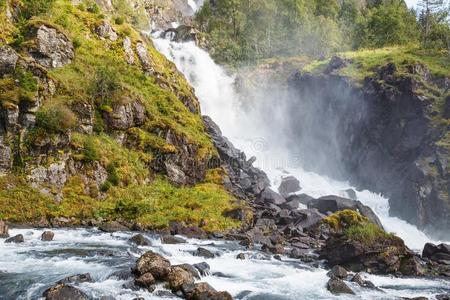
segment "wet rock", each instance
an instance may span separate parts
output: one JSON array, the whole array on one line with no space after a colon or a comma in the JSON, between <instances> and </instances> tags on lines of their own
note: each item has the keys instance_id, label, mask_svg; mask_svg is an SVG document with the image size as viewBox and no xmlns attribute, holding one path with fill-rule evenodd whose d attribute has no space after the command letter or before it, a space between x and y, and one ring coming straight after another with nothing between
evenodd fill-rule
<instances>
[{"instance_id":1,"label":"wet rock","mask_svg":"<svg viewBox=\"0 0 450 300\"><path fill-rule=\"evenodd\" d=\"M345 279L348 275L348 273L346 269L338 265L337 265L333 267L327 274L329 277L334 278Z\"/></svg>"},{"instance_id":2,"label":"wet rock","mask_svg":"<svg viewBox=\"0 0 450 300\"><path fill-rule=\"evenodd\" d=\"M161 242L164 244L181 244L186 243L186 240L180 237L170 235L166 235L161 237Z\"/></svg>"},{"instance_id":3,"label":"wet rock","mask_svg":"<svg viewBox=\"0 0 450 300\"><path fill-rule=\"evenodd\" d=\"M8 226L4 221L0 221L0 238L8 238L9 236L9 230Z\"/></svg>"},{"instance_id":4,"label":"wet rock","mask_svg":"<svg viewBox=\"0 0 450 300\"><path fill-rule=\"evenodd\" d=\"M177 298L178 296L169 291L163 290L157 290L159 291L155 291L154 294L155 296L163 298L171 298L169 299Z\"/></svg>"},{"instance_id":5,"label":"wet rock","mask_svg":"<svg viewBox=\"0 0 450 300\"><path fill-rule=\"evenodd\" d=\"M189 238L200 239L205 239L209 236L208 235L205 230L202 229L197 226L182 226L182 227L178 229L178 233L176 233Z\"/></svg>"},{"instance_id":6,"label":"wet rock","mask_svg":"<svg viewBox=\"0 0 450 300\"><path fill-rule=\"evenodd\" d=\"M105 223L100 225L98 229L104 232L108 232L110 233L120 231L127 231L128 229L127 227L116 221L112 221L112 222Z\"/></svg>"},{"instance_id":7,"label":"wet rock","mask_svg":"<svg viewBox=\"0 0 450 300\"><path fill-rule=\"evenodd\" d=\"M423 250L421 255L425 258L428 258L435 261L445 260L449 260L450 262L450 245L446 244L443 244L435 245L431 243L426 243Z\"/></svg>"},{"instance_id":8,"label":"wet rock","mask_svg":"<svg viewBox=\"0 0 450 300\"><path fill-rule=\"evenodd\" d=\"M203 282L201 283L183 285L182 289L183 293L187 300L195 300L199 299L212 300L233 300L232 296L227 292L218 292L208 284Z\"/></svg>"},{"instance_id":9,"label":"wet rock","mask_svg":"<svg viewBox=\"0 0 450 300\"><path fill-rule=\"evenodd\" d=\"M117 33L115 31L109 23L110 22L104 21L102 21L101 24L96 27L95 31L100 37L105 38L106 38L112 41L116 41L118 37Z\"/></svg>"},{"instance_id":10,"label":"wet rock","mask_svg":"<svg viewBox=\"0 0 450 300\"><path fill-rule=\"evenodd\" d=\"M265 188L260 197L263 202L270 203L277 205L280 205L285 203L286 201L284 197L283 197L279 194L275 192L271 189L268 187L266 188Z\"/></svg>"},{"instance_id":11,"label":"wet rock","mask_svg":"<svg viewBox=\"0 0 450 300\"><path fill-rule=\"evenodd\" d=\"M210 274L210 266L206 262L203 262L195 264L192 266L195 267L199 272L201 276L206 276Z\"/></svg>"},{"instance_id":12,"label":"wet rock","mask_svg":"<svg viewBox=\"0 0 450 300\"><path fill-rule=\"evenodd\" d=\"M88 300L89 298L85 293L76 288L69 285L63 284L58 284L48 289L43 293L43 297L47 300Z\"/></svg>"},{"instance_id":13,"label":"wet rock","mask_svg":"<svg viewBox=\"0 0 450 300\"><path fill-rule=\"evenodd\" d=\"M347 61L344 59L336 55L332 57L325 71L326 74L328 74L334 71L342 68L346 66L347 65Z\"/></svg>"},{"instance_id":14,"label":"wet rock","mask_svg":"<svg viewBox=\"0 0 450 300\"><path fill-rule=\"evenodd\" d=\"M376 289L376 287L372 282L365 280L361 274L362 273L358 273L354 275L351 281L356 283L360 286L365 288Z\"/></svg>"},{"instance_id":15,"label":"wet rock","mask_svg":"<svg viewBox=\"0 0 450 300\"><path fill-rule=\"evenodd\" d=\"M46 67L53 68L61 67L71 62L74 56L74 49L72 43L63 33L59 32L54 28L42 25L37 29L36 40L36 48L31 49L30 54L34 57L37 62Z\"/></svg>"},{"instance_id":16,"label":"wet rock","mask_svg":"<svg viewBox=\"0 0 450 300\"><path fill-rule=\"evenodd\" d=\"M120 280L127 280L131 278L132 277L132 273L130 269L125 269L127 270L121 270L113 272L112 274L107 277L110 278L114 278Z\"/></svg>"},{"instance_id":17,"label":"wet rock","mask_svg":"<svg viewBox=\"0 0 450 300\"><path fill-rule=\"evenodd\" d=\"M4 45L0 47L0 76L4 74L11 73L13 72L16 66L17 61L19 57L18 55L13 48L7 45Z\"/></svg>"},{"instance_id":18,"label":"wet rock","mask_svg":"<svg viewBox=\"0 0 450 300\"><path fill-rule=\"evenodd\" d=\"M381 222L371 208L362 204L361 202L336 196L331 195L329 196L325 196L318 199L311 200L308 204L308 208L316 208L319 212L323 214L332 213L343 210L348 209L357 211L368 219L375 224L376 224L381 228L383 228Z\"/></svg>"},{"instance_id":19,"label":"wet rock","mask_svg":"<svg viewBox=\"0 0 450 300\"><path fill-rule=\"evenodd\" d=\"M199 32L194 28L190 26L182 25L181 25L176 28L170 28L166 30L163 34L164 38L167 38L172 40L173 41L180 42L197 41L197 36Z\"/></svg>"},{"instance_id":20,"label":"wet rock","mask_svg":"<svg viewBox=\"0 0 450 300\"><path fill-rule=\"evenodd\" d=\"M239 253L236 257L236 259L245 260L246 258L246 257L245 253Z\"/></svg>"},{"instance_id":21,"label":"wet rock","mask_svg":"<svg viewBox=\"0 0 450 300\"><path fill-rule=\"evenodd\" d=\"M192 284L194 283L194 279L191 273L187 271L180 267L172 267L167 277L167 280L169 284L170 289L175 292L180 290L182 286L188 284Z\"/></svg>"},{"instance_id":22,"label":"wet rock","mask_svg":"<svg viewBox=\"0 0 450 300\"><path fill-rule=\"evenodd\" d=\"M180 264L173 267L177 267L181 268L186 271L190 273L194 278L199 279L200 279L200 274L198 270L193 265L187 264Z\"/></svg>"},{"instance_id":23,"label":"wet rock","mask_svg":"<svg viewBox=\"0 0 450 300\"><path fill-rule=\"evenodd\" d=\"M291 194L300 191L301 189L299 180L293 176L283 177L280 185L278 188L279 193L284 197L288 197Z\"/></svg>"},{"instance_id":24,"label":"wet rock","mask_svg":"<svg viewBox=\"0 0 450 300\"><path fill-rule=\"evenodd\" d=\"M313 226L317 224L323 219L327 216L321 213L316 209L305 209L303 210L299 210L298 212L300 216L300 218L296 221L295 226L300 226L305 229L308 229Z\"/></svg>"},{"instance_id":25,"label":"wet rock","mask_svg":"<svg viewBox=\"0 0 450 300\"><path fill-rule=\"evenodd\" d=\"M215 256L216 255L207 249L202 247L200 247L195 251L194 255L206 258L214 258Z\"/></svg>"},{"instance_id":26,"label":"wet rock","mask_svg":"<svg viewBox=\"0 0 450 300\"><path fill-rule=\"evenodd\" d=\"M160 255L153 252L152 251L148 251L137 260L134 270L137 275L140 276L146 273L151 273L154 277L154 278L158 280L162 280L166 278L170 271L171 266L169 261Z\"/></svg>"},{"instance_id":27,"label":"wet rock","mask_svg":"<svg viewBox=\"0 0 450 300\"><path fill-rule=\"evenodd\" d=\"M153 275L149 272L142 275L135 279L135 285L140 287L148 289L149 291L153 291L155 288L154 284L155 286L156 281Z\"/></svg>"},{"instance_id":28,"label":"wet rock","mask_svg":"<svg viewBox=\"0 0 450 300\"><path fill-rule=\"evenodd\" d=\"M450 300L450 294L438 294L440 295L436 295L436 299L439 300Z\"/></svg>"},{"instance_id":29,"label":"wet rock","mask_svg":"<svg viewBox=\"0 0 450 300\"><path fill-rule=\"evenodd\" d=\"M151 246L151 244L150 240L149 240L141 234L138 234L129 239L130 242L139 246Z\"/></svg>"},{"instance_id":30,"label":"wet rock","mask_svg":"<svg viewBox=\"0 0 450 300\"><path fill-rule=\"evenodd\" d=\"M44 241L52 241L54 237L55 234L51 231L44 231L41 236L41 240Z\"/></svg>"},{"instance_id":31,"label":"wet rock","mask_svg":"<svg viewBox=\"0 0 450 300\"><path fill-rule=\"evenodd\" d=\"M345 294L355 294L351 289L351 288L347 286L347 284L343 281L339 279L335 278L331 278L328 282L327 285L327 289L332 293L336 295Z\"/></svg>"},{"instance_id":32,"label":"wet rock","mask_svg":"<svg viewBox=\"0 0 450 300\"><path fill-rule=\"evenodd\" d=\"M18 235L11 237L5 240L5 243L22 243L24 242L24 238L22 234L18 234Z\"/></svg>"},{"instance_id":33,"label":"wet rock","mask_svg":"<svg viewBox=\"0 0 450 300\"><path fill-rule=\"evenodd\" d=\"M112 296L108 296L110 295L106 296L103 296L99 299L102 300L116 300L116 298Z\"/></svg>"},{"instance_id":34,"label":"wet rock","mask_svg":"<svg viewBox=\"0 0 450 300\"><path fill-rule=\"evenodd\" d=\"M89 282L93 282L93 280L89 272L84 274L79 274L67 277L57 282L59 284L80 283Z\"/></svg>"}]
</instances>

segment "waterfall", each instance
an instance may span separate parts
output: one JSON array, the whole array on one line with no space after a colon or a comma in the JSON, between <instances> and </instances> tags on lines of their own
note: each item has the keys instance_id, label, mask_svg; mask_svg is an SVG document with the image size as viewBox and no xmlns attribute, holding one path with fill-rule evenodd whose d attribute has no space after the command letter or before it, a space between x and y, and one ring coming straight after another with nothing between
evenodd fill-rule
<instances>
[{"instance_id":1,"label":"waterfall","mask_svg":"<svg viewBox=\"0 0 450 300\"><path fill-rule=\"evenodd\" d=\"M178 43L163 39L154 39L154 43L158 50L170 60L172 60L194 88L201 104L202 113L209 116L219 125L223 132L234 144L248 155L257 157L255 165L265 171L271 180L273 186L277 187L282 175L291 174L300 180L302 188L301 192L316 197L328 195L336 195L345 196L344 189L354 188L347 182L337 181L319 174L305 171L302 167L299 158L291 157L285 150L287 146L281 142L283 131L280 112L287 111L282 109L261 112L256 109L243 109L234 87L234 77L226 73L224 69L217 65L206 51L202 50L192 42ZM386 230L394 233L401 237L409 247L418 251L428 242L439 242L432 240L415 226L408 223L398 218L389 216L389 200L368 190L356 192L358 200L372 208L382 222ZM274 107L280 107L284 104L278 99L272 99Z\"/></svg>"}]
</instances>

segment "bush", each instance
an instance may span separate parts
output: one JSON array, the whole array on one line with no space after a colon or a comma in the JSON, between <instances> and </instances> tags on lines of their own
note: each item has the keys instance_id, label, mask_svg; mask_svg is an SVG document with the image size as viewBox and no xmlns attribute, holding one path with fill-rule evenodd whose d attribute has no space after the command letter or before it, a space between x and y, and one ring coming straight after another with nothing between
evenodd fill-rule
<instances>
[{"instance_id":1,"label":"bush","mask_svg":"<svg viewBox=\"0 0 450 300\"><path fill-rule=\"evenodd\" d=\"M22 4L20 11L20 17L26 19L28 19L34 16L37 16L48 11L54 2L54 0L22 0L21 4Z\"/></svg>"},{"instance_id":2,"label":"bush","mask_svg":"<svg viewBox=\"0 0 450 300\"><path fill-rule=\"evenodd\" d=\"M120 25L122 25L125 21L124 17L120 16L119 16L114 19L115 23L115 24Z\"/></svg>"},{"instance_id":3,"label":"bush","mask_svg":"<svg viewBox=\"0 0 450 300\"><path fill-rule=\"evenodd\" d=\"M95 75L95 79L90 89L91 94L97 101L101 106L109 102L113 96L115 92L119 90L120 86L117 76L113 70L105 66L103 66L98 68Z\"/></svg>"},{"instance_id":4,"label":"bush","mask_svg":"<svg viewBox=\"0 0 450 300\"><path fill-rule=\"evenodd\" d=\"M62 105L58 105L47 108L44 108L37 112L36 117L36 122L37 126L48 130L52 132L63 132L74 127L76 122L76 118L74 114L70 109Z\"/></svg>"},{"instance_id":5,"label":"bush","mask_svg":"<svg viewBox=\"0 0 450 300\"><path fill-rule=\"evenodd\" d=\"M93 138L87 138L89 139L85 140L84 145L83 156L84 154L83 160L86 162L91 163L99 160L100 158L98 152L96 148L95 142Z\"/></svg>"}]
</instances>

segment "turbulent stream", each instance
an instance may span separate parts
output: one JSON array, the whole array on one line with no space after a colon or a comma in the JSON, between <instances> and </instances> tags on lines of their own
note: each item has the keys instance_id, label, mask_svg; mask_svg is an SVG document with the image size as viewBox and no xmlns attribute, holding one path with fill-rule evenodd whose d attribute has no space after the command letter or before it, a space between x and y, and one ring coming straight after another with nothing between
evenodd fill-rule
<instances>
[{"instance_id":1,"label":"turbulent stream","mask_svg":"<svg viewBox=\"0 0 450 300\"><path fill-rule=\"evenodd\" d=\"M317 266L313 267L284 257L280 261L256 252L249 252L234 242L189 240L187 244L171 245L162 245L157 236L147 235L152 242L152 247L135 247L128 240L133 234L129 232L105 233L92 229L56 229L54 242L41 242L40 237L43 230L25 229L13 229L10 234L24 234L25 244L6 244L0 239L0 299L39 299L46 288L65 277L76 274L89 272L94 279L94 283L83 283L78 286L95 300L105 296L112 296L118 299L132 299L139 296L148 299L162 299L164 296L133 290L127 286L127 280L120 279L120 273L127 272L141 254L150 249L170 258L172 264L206 262L211 266L211 274L202 278L218 290L228 290L236 299L262 299L266 300L291 299L332 299L337 298L326 290L327 271ZM233 87L234 78L226 74L222 68L215 64L208 54L191 43L174 43L167 40L155 39L155 46L177 65L194 87L201 103L203 113L212 117L237 147L257 157L256 165L266 171L276 188L282 175L291 174L301 180L302 192L314 196L333 194L342 194L345 189L350 188L349 184L336 181L318 174L304 171L298 161L284 152L282 147L271 145L270 141L282 139L278 132L270 131L275 127L280 116L275 109L271 115L264 116L257 112L249 112L241 108ZM399 297L411 297L426 296L431 298L435 295L450 292L449 283L441 280L409 279L366 275L380 290L361 289L358 285L351 285L358 295L341 297L351 299L395 299ZM418 250L430 239L415 227L388 214L389 206L387 199L367 191L357 192L358 199L373 208L388 231L394 232L404 239L411 248ZM199 244L221 255L213 259L203 259L192 254ZM244 260L235 260L236 254L247 252L251 258Z\"/></svg>"}]
</instances>

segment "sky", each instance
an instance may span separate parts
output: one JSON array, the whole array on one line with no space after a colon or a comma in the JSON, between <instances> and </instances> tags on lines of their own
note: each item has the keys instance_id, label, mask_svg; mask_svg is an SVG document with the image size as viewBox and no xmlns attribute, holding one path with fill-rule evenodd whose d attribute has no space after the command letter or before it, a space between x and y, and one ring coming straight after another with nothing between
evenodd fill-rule
<instances>
[{"instance_id":1,"label":"sky","mask_svg":"<svg viewBox=\"0 0 450 300\"><path fill-rule=\"evenodd\" d=\"M407 2L408 7L412 7L416 5L418 1L419 0L405 0L406 4Z\"/></svg>"}]
</instances>

